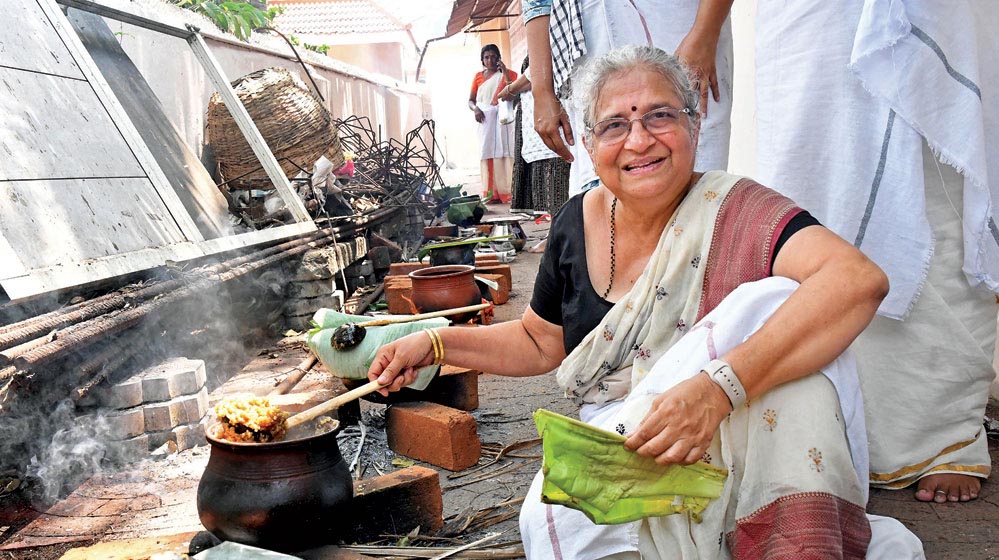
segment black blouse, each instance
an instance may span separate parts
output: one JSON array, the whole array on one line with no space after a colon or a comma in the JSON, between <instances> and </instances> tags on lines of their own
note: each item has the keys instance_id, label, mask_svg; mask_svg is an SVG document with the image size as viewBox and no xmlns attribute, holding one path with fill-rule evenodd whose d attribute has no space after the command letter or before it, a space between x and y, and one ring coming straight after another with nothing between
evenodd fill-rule
<instances>
[{"instance_id":1,"label":"black blouse","mask_svg":"<svg viewBox=\"0 0 999 560\"><path fill-rule=\"evenodd\" d=\"M596 327L614 304L602 298L595 290L590 281L586 257L582 201L586 193L582 193L569 199L552 221L547 244L538 272L530 305L534 312L544 320L563 327L563 340L566 353L570 353L590 331ZM771 258L771 267L780 249L795 232L812 225L820 225L818 221L806 211L802 211L791 219L780 233Z\"/></svg>"}]
</instances>

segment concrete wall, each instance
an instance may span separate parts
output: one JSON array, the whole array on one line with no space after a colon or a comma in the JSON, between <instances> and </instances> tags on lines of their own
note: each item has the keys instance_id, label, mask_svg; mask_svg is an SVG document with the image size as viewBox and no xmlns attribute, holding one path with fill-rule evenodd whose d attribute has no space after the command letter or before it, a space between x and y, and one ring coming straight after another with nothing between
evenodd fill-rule
<instances>
[{"instance_id":1,"label":"concrete wall","mask_svg":"<svg viewBox=\"0 0 999 560\"><path fill-rule=\"evenodd\" d=\"M351 45L330 45L327 55L330 57L371 72L378 73L399 80L404 80L403 63L403 46L399 43L372 43L374 44Z\"/></svg>"},{"instance_id":2,"label":"concrete wall","mask_svg":"<svg viewBox=\"0 0 999 560\"><path fill-rule=\"evenodd\" d=\"M113 31L118 33L122 46L142 73L180 134L196 153L201 153L204 137L205 115L210 97L214 91L201 65L183 40L114 21L107 20ZM367 116L377 132L380 125L382 137L403 140L406 133L431 115L425 110L426 87L416 85L401 86L392 78L372 74L324 56L299 48L299 52L307 62L332 114L340 118L352 115ZM207 44L230 80L263 68L275 66L284 67L297 74L308 84L308 78L285 43L275 36L263 46L246 44L215 36L207 25L201 25ZM175 17L189 17L179 9L169 15ZM109 2L114 7L131 11L128 5L117 6ZM147 18L151 14L138 12ZM166 21L177 26L178 21Z\"/></svg>"}]
</instances>

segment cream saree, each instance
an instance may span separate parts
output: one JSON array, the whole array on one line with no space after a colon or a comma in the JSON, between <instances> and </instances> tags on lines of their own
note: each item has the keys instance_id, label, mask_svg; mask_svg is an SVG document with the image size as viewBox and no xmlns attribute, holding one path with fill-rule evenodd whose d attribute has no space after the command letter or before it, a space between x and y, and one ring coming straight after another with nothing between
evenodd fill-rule
<instances>
[{"instance_id":1,"label":"cream saree","mask_svg":"<svg viewBox=\"0 0 999 560\"><path fill-rule=\"evenodd\" d=\"M538 480L532 488L521 515L521 528L529 558L604 558L639 554L645 558L802 558L813 552L843 558L864 558L872 531L865 515L867 465L863 407L852 359L845 355L818 374L780 386L740 408L724 421L703 460L730 471L723 494L704 511L701 524L679 514L622 525L596 526L575 510L540 504ZM677 209L646 269L634 287L564 361L556 376L568 394L582 403L581 420L605 429L626 433L634 429L648 411L653 399L751 335L797 287L790 279L767 278L776 233L800 210L789 200L750 181L719 172L706 173Z\"/></svg>"},{"instance_id":2,"label":"cream saree","mask_svg":"<svg viewBox=\"0 0 999 560\"><path fill-rule=\"evenodd\" d=\"M514 126L499 123L498 92L509 83L503 73L497 71L479 85L476 94L476 104L486 117L483 122L479 123L480 169L482 185L482 202L492 201L510 202L513 170L514 142Z\"/></svg>"}]
</instances>

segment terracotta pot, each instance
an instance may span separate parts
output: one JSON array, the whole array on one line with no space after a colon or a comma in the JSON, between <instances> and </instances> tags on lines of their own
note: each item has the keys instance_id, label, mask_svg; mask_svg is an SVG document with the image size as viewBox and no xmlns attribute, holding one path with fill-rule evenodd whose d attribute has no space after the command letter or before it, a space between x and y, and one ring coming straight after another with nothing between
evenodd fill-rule
<instances>
[{"instance_id":1,"label":"terracotta pot","mask_svg":"<svg viewBox=\"0 0 999 560\"><path fill-rule=\"evenodd\" d=\"M480 292L473 276L474 266L466 265L448 265L444 266L434 266L414 271L409 274L412 281L412 301L419 312L428 312L473 305L481 302ZM464 322L469 320L477 314L473 312L457 316L448 317L455 323Z\"/></svg>"},{"instance_id":2,"label":"terracotta pot","mask_svg":"<svg viewBox=\"0 0 999 560\"><path fill-rule=\"evenodd\" d=\"M335 543L349 521L350 505L353 495L352 480L338 447L335 430L321 435L273 443L231 443L207 436L211 447L209 462L198 486L197 505L200 519L205 528L218 538L273 550L291 552Z\"/></svg>"}]
</instances>

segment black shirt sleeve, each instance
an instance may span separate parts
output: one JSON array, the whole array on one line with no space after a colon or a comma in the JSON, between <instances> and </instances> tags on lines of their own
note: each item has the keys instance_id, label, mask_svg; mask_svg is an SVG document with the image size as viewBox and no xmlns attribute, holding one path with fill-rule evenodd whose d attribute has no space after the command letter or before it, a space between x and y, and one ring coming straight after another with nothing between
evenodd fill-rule
<instances>
[{"instance_id":1,"label":"black shirt sleeve","mask_svg":"<svg viewBox=\"0 0 999 560\"><path fill-rule=\"evenodd\" d=\"M778 254L785 243L797 232L807 227L814 225L821 225L819 221L806 211L803 210L790 220L781 232L776 243L771 257L770 266L771 270Z\"/></svg>"}]
</instances>

